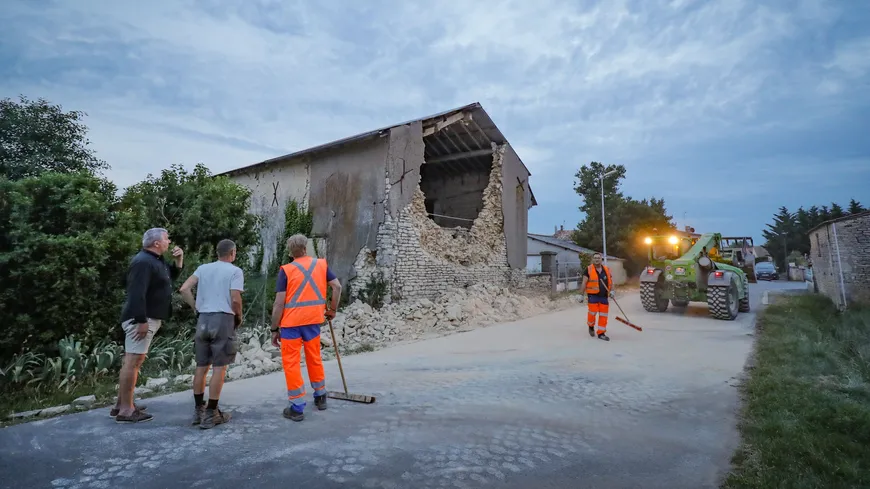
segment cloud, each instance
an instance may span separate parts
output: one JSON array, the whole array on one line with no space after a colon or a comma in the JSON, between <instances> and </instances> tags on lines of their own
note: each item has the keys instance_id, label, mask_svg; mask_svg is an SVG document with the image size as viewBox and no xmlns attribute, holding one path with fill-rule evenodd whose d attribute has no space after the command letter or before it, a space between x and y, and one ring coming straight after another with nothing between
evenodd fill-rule
<instances>
[{"instance_id":1,"label":"cloud","mask_svg":"<svg viewBox=\"0 0 870 489\"><path fill-rule=\"evenodd\" d=\"M113 166L110 175L122 188L177 161L189 167L200 160L217 172L480 100L532 172L532 184L540 204L530 215L530 231L547 232L557 223L581 221L572 179L580 165L593 161L625 164L628 171L622 190L635 197L662 196L679 222L684 212L696 228L757 235L779 205L806 206L854 197L870 203L866 182L870 151L865 133L870 121L870 36L863 27L870 19L870 6L809 0L701 2L696 0L541 1L537 3L516 0L419 2L344 2L183 0L140 4L102 0L10 0L0 14L0 96L42 96L69 109L86 110L94 148Z\"/></svg>"}]
</instances>

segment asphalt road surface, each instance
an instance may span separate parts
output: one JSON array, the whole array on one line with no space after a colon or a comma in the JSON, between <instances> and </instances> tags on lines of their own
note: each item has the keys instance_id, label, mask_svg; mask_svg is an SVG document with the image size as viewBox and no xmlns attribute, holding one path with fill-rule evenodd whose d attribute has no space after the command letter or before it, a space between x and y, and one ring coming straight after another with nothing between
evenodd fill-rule
<instances>
[{"instance_id":1,"label":"asphalt road surface","mask_svg":"<svg viewBox=\"0 0 870 489\"><path fill-rule=\"evenodd\" d=\"M609 326L610 343L589 337L585 325L585 306L519 321L343 358L350 392L377 395L377 403L368 405L330 399L327 411L308 410L306 420L298 424L280 416L286 401L282 372L226 384L220 404L235 415L231 423L205 431L188 425L194 402L189 391L146 400L155 420L137 425L115 424L105 408L0 429L0 484L5 487L132 488L260 487L347 488L587 488L714 488L727 467L739 440L735 427L738 398L735 386L751 348L754 313L741 314L735 322L709 319L704 303L660 314L644 313L635 291L617 298L631 321L645 328L640 333L612 319ZM752 284L752 310L758 311L764 290L804 287L803 283L776 282ZM342 390L336 362L326 363L328 389ZM611 305L611 316L620 313Z\"/></svg>"}]
</instances>

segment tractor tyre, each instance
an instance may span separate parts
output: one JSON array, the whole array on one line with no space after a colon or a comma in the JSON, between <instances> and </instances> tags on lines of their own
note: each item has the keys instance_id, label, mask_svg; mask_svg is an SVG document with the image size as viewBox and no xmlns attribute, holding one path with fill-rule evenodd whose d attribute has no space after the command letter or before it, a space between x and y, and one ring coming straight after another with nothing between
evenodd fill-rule
<instances>
[{"instance_id":1,"label":"tractor tyre","mask_svg":"<svg viewBox=\"0 0 870 489\"><path fill-rule=\"evenodd\" d=\"M643 282L640 288L641 301L645 310L649 312L664 312L667 310L669 303L668 299L662 297L662 289L663 281L661 278L657 283Z\"/></svg>"},{"instance_id":2,"label":"tractor tyre","mask_svg":"<svg viewBox=\"0 0 870 489\"><path fill-rule=\"evenodd\" d=\"M750 305L748 293L748 289L747 289L745 298L739 299L739 304L738 311L742 313L750 312Z\"/></svg>"},{"instance_id":3,"label":"tractor tyre","mask_svg":"<svg viewBox=\"0 0 870 489\"><path fill-rule=\"evenodd\" d=\"M670 301L672 306L677 307L687 307L690 301L686 300L681 300L671 299Z\"/></svg>"},{"instance_id":4,"label":"tractor tyre","mask_svg":"<svg viewBox=\"0 0 870 489\"><path fill-rule=\"evenodd\" d=\"M729 286L713 286L708 288L707 295L707 300L710 314L713 318L725 320L735 320L739 311L739 299L736 285L733 280Z\"/></svg>"}]
</instances>

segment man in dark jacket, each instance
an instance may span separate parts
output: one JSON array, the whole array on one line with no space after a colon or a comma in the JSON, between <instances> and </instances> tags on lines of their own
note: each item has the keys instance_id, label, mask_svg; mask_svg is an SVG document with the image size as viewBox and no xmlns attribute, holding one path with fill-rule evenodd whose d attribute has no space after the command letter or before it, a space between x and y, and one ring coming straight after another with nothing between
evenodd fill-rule
<instances>
[{"instance_id":1,"label":"man in dark jacket","mask_svg":"<svg viewBox=\"0 0 870 489\"><path fill-rule=\"evenodd\" d=\"M183 251L177 245L172 251L175 263L167 264L161 256L168 251L171 242L166 229L154 228L145 232L142 243L143 248L131 259L126 280L127 296L121 315L121 326L125 334L125 353L119 379L119 390L117 404L110 414L118 423L133 423L152 420L152 415L144 412L145 406L135 406L133 402L134 391L139 371L147 353L154 335L165 320L171 317L171 297L173 289L172 282L179 276L183 263Z\"/></svg>"}]
</instances>

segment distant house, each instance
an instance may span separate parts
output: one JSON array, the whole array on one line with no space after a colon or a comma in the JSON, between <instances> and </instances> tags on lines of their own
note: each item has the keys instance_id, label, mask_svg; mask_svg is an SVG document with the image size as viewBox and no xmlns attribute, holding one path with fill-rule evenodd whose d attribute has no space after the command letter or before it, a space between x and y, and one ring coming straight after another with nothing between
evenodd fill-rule
<instances>
[{"instance_id":1,"label":"distant house","mask_svg":"<svg viewBox=\"0 0 870 489\"><path fill-rule=\"evenodd\" d=\"M557 229L556 227L553 237L559 239L568 241L572 241L572 237L573 231L569 230L565 230L563 225L560 225Z\"/></svg>"},{"instance_id":2,"label":"distant house","mask_svg":"<svg viewBox=\"0 0 870 489\"><path fill-rule=\"evenodd\" d=\"M526 268L528 272L541 272L541 252L545 251L557 253L555 257L560 274L571 276L581 273L580 268L581 264L579 254L591 255L597 251L580 246L569 240L561 239L551 236L529 233L527 239L527 263ZM615 284L620 285L626 283L627 276L624 265L624 259L608 255L607 260L612 273Z\"/></svg>"}]
</instances>

